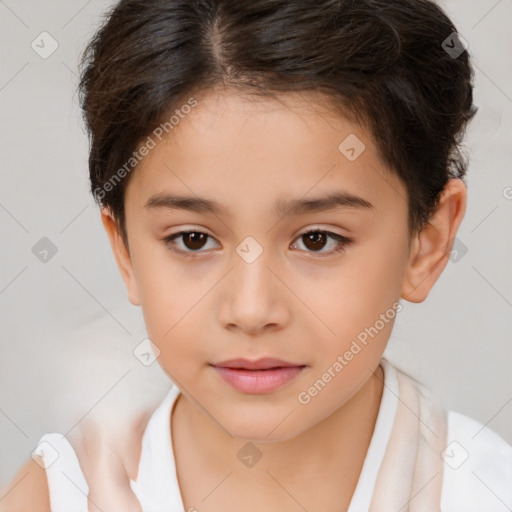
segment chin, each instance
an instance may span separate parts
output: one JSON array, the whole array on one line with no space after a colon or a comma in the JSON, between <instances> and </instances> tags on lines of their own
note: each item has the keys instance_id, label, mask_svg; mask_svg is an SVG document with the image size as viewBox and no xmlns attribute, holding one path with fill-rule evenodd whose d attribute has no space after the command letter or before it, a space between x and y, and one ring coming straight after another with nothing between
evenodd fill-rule
<instances>
[{"instance_id":1,"label":"chin","mask_svg":"<svg viewBox=\"0 0 512 512\"><path fill-rule=\"evenodd\" d=\"M224 425L229 433L234 437L243 441L258 443L271 443L284 442L300 434L302 430L298 429L295 421L282 421L286 416L281 416L274 419L269 419L268 415L263 419L262 415L247 418L244 422L234 417L229 423Z\"/></svg>"}]
</instances>

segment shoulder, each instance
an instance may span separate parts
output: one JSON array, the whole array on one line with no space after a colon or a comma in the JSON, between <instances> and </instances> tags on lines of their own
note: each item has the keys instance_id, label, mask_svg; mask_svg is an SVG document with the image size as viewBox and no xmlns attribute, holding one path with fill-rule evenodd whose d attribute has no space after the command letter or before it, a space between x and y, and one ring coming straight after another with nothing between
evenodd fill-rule
<instances>
[{"instance_id":1,"label":"shoulder","mask_svg":"<svg viewBox=\"0 0 512 512\"><path fill-rule=\"evenodd\" d=\"M59 433L45 433L40 439L34 452L37 461L31 456L17 472L5 488L0 489L0 512L51 512L50 499L64 500L84 503L84 511L88 493L96 495L106 481L114 483L119 487L119 497L123 500L123 491L126 498L124 503L128 504L130 493L128 478L136 479L141 449L141 440L153 408L151 407L130 416L124 416L114 421L101 421L93 417L84 421L65 437ZM138 510L138 504L134 502L122 508L126 510ZM62 469L66 475L71 476L74 483L71 487L63 476Z\"/></svg>"},{"instance_id":2,"label":"shoulder","mask_svg":"<svg viewBox=\"0 0 512 512\"><path fill-rule=\"evenodd\" d=\"M69 439L60 433L47 433L41 436L29 459L18 471L8 486L2 493L4 498L0 500L0 512L49 512L51 508L61 511L71 503L80 505L80 509L87 510L87 497L89 490L76 453L84 453L85 443L83 439L83 432L77 429L73 435L69 435Z\"/></svg>"},{"instance_id":3,"label":"shoulder","mask_svg":"<svg viewBox=\"0 0 512 512\"><path fill-rule=\"evenodd\" d=\"M0 512L50 512L50 504L48 486L45 470L36 462L31 457L19 470L8 485L0 491Z\"/></svg>"},{"instance_id":4,"label":"shoulder","mask_svg":"<svg viewBox=\"0 0 512 512\"><path fill-rule=\"evenodd\" d=\"M442 503L442 512L449 512L462 509L468 512L485 510L489 512L511 511L512 505L512 447L499 435L487 426L469 417L454 411L448 411L448 433L447 446L442 455L444 462L444 467Z\"/></svg>"}]
</instances>

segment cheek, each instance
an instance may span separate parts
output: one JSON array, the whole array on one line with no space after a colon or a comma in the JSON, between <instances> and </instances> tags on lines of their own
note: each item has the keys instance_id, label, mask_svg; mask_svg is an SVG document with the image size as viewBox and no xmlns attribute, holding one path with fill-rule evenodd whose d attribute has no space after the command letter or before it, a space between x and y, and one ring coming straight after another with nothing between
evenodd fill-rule
<instances>
[{"instance_id":1,"label":"cheek","mask_svg":"<svg viewBox=\"0 0 512 512\"><path fill-rule=\"evenodd\" d=\"M201 351L202 343L198 340L207 315L208 302L205 297L212 287L214 275L208 278L208 271L199 265L187 265L179 262L164 249L156 247L151 251L147 249L148 245L145 249L133 253L134 266L137 270L137 283L141 301L141 307L148 336L160 351L158 361L162 368L181 381L180 376L188 375L190 379L198 369L197 362L202 360Z\"/></svg>"},{"instance_id":2,"label":"cheek","mask_svg":"<svg viewBox=\"0 0 512 512\"><path fill-rule=\"evenodd\" d=\"M141 306L148 335L152 341L160 345L160 341L169 337L179 319L180 312L183 307L183 285L180 281L180 276L169 263L169 258L165 258L162 249L156 245L156 241L148 241L147 245L141 241L138 247L133 247L132 258L137 286L141 302Z\"/></svg>"},{"instance_id":3,"label":"cheek","mask_svg":"<svg viewBox=\"0 0 512 512\"><path fill-rule=\"evenodd\" d=\"M405 242L383 235L369 240L352 252L341 265L332 268L322 276L318 275L316 285L312 288L308 284L300 293L309 297L308 303L322 321L329 329L321 327L325 346L324 354L329 353L331 359L349 348L354 340L358 340L361 347L367 348L373 346L377 352L383 351L390 335L395 318L401 308L398 304L406 262ZM363 360L363 351L368 357L374 358L367 350L362 350L356 359Z\"/></svg>"},{"instance_id":4,"label":"cheek","mask_svg":"<svg viewBox=\"0 0 512 512\"><path fill-rule=\"evenodd\" d=\"M202 344L199 335L197 315L202 313L201 309L201 303L197 304L197 297L190 298L182 294L170 292L169 290L179 290L171 285L157 290L153 289L152 293L146 295L146 301L142 303L143 316L148 336L160 351L157 361L164 371L168 373L171 378L175 377L178 382L186 382L194 378L199 370L199 364L205 359L201 351Z\"/></svg>"},{"instance_id":5,"label":"cheek","mask_svg":"<svg viewBox=\"0 0 512 512\"><path fill-rule=\"evenodd\" d=\"M178 322L198 299L198 295L204 287L201 283L201 276L199 272L189 272L187 264L179 261L162 242L150 237L144 238L140 237L138 245L134 248L132 257L142 309L150 327L160 335L165 332Z\"/></svg>"}]
</instances>

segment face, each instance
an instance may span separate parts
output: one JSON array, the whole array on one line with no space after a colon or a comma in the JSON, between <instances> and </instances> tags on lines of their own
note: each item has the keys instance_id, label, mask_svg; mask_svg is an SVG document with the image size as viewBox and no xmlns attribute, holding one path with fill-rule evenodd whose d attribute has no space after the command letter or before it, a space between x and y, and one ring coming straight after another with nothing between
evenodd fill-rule
<instances>
[{"instance_id":1,"label":"face","mask_svg":"<svg viewBox=\"0 0 512 512\"><path fill-rule=\"evenodd\" d=\"M121 269L132 303L141 305L149 338L160 350L158 362L192 404L234 436L245 439L275 441L291 438L319 423L344 404L363 386L379 363L391 332L409 261L406 188L383 164L370 134L360 126L303 96L285 95L281 101L245 98L226 91L212 91L197 98L198 103L140 163L127 187L125 197L126 224L130 251ZM252 370L221 370L215 366L236 358L248 359L275 358L294 366L285 370Z\"/></svg>"}]
</instances>

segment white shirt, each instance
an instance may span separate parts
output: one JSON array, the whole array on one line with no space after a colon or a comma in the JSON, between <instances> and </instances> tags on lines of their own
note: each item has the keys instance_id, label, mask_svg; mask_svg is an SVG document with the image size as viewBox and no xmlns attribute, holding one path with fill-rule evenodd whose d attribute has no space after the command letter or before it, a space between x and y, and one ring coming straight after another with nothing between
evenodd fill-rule
<instances>
[{"instance_id":1,"label":"white shirt","mask_svg":"<svg viewBox=\"0 0 512 512\"><path fill-rule=\"evenodd\" d=\"M447 447L440 456L444 461L441 502L441 512L510 512L512 508L512 447L495 432L475 420L453 411L448 411ZM174 385L150 418L143 436L141 454L136 482L130 479L130 486L141 504L143 512L176 512L185 510L179 488L172 444L172 432L169 427L172 407L180 392ZM52 461L52 448L60 454L46 470L52 512L87 512L87 498L88 488L75 453L69 442L59 433L42 435L39 444L45 466ZM390 437L399 398L397 371L384 357L381 361L384 372L384 388L374 430L358 482L347 512L367 512L370 505L377 477ZM65 471L67 478L60 472Z\"/></svg>"}]
</instances>

